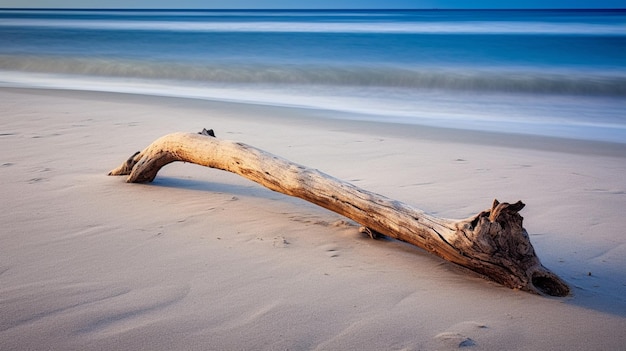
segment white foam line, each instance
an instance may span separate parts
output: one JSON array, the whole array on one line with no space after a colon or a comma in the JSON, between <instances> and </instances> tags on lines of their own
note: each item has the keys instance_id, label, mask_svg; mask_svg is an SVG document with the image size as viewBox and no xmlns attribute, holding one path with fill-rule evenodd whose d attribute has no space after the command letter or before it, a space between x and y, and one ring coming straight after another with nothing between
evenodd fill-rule
<instances>
[{"instance_id":1,"label":"white foam line","mask_svg":"<svg viewBox=\"0 0 626 351\"><path fill-rule=\"evenodd\" d=\"M289 103L284 102L285 90L259 87L252 88L240 87L214 87L177 85L173 82L145 82L140 80L94 79L61 75L39 74L22 75L3 71L0 86L11 87L40 88L107 92L200 99L230 102L338 111L358 115L345 117L361 120L372 120L393 123L419 124L440 127L448 127L453 124L455 128L501 132L518 132L524 134L529 134L626 143L626 125L606 122L593 123L586 121L558 120L553 117L530 119L511 113L506 120L491 115L487 109L473 113L457 108L440 108L449 105L445 99L440 101L434 96L430 96L433 106L429 107L423 104L417 109L413 106L407 106L402 102L392 105L386 100L381 101L356 95L343 95L331 96L321 93L315 93L309 86L305 93L301 94L296 90L290 90Z\"/></svg>"},{"instance_id":2,"label":"white foam line","mask_svg":"<svg viewBox=\"0 0 626 351\"><path fill-rule=\"evenodd\" d=\"M504 22L466 22L450 23L438 22L406 23L388 22L366 23L361 22L353 23L332 22L316 23L292 22L213 22L165 21L139 21L73 20L6 19L0 22L0 27L15 27L22 26L48 28L88 29L101 30L155 30L195 32L296 32L329 33L337 32L344 33L382 33L449 34L453 33L466 34L566 34L589 35L626 35L626 26L576 23Z\"/></svg>"}]
</instances>

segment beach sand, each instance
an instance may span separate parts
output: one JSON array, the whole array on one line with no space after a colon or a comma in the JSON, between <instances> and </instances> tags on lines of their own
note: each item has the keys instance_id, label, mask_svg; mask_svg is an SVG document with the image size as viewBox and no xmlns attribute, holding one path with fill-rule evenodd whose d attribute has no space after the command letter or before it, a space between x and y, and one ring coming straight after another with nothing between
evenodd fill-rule
<instances>
[{"instance_id":1,"label":"beach sand","mask_svg":"<svg viewBox=\"0 0 626 351\"><path fill-rule=\"evenodd\" d=\"M450 130L334 119L333 112L130 95L48 90L0 89L0 173L2 198L0 216L0 350L470 350L626 350L626 145ZM126 184L123 177L107 177L107 172L163 134L179 131L195 132L213 127L218 137L244 142L442 217L465 218L489 207L493 198L509 202L522 200L528 205L521 213L536 251L543 264L571 284L572 296L552 299L506 288L467 272L420 249L394 240L374 240L358 232L358 224L304 201L276 193L231 173L180 163L166 166L152 184Z\"/></svg>"}]
</instances>

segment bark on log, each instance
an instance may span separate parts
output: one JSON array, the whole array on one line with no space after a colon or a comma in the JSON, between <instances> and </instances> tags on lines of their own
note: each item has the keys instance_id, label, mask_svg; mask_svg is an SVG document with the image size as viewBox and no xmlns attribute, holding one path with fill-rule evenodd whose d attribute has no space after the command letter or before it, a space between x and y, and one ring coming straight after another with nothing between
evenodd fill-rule
<instances>
[{"instance_id":1,"label":"bark on log","mask_svg":"<svg viewBox=\"0 0 626 351\"><path fill-rule=\"evenodd\" d=\"M134 154L119 167L111 171L108 175L128 175L127 182L151 182L163 166L176 161L188 162L236 173L275 191L301 198L347 217L368 228L369 233L379 233L414 245L508 287L551 296L565 296L570 293L567 284L541 264L522 224L523 218L518 212L525 206L521 201L511 204L494 201L490 208L466 219L456 220L437 218L408 205L365 190L316 170L295 163L243 143L215 138L211 130L198 133L175 133L159 138L142 151Z\"/></svg>"}]
</instances>

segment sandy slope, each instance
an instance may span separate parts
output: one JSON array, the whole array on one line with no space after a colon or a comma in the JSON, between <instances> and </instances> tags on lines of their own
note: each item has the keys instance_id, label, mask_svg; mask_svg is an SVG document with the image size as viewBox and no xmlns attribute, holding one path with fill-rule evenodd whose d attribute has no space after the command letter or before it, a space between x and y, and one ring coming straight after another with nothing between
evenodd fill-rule
<instances>
[{"instance_id":1,"label":"sandy slope","mask_svg":"<svg viewBox=\"0 0 626 351\"><path fill-rule=\"evenodd\" d=\"M464 133L404 126L331 120L325 112L110 94L4 89L0 91L0 176L1 181L0 242L0 349L123 350L440 350L464 348L481 350L619 350L626 346L626 217L626 146L474 133ZM235 175L184 163L167 166L152 185L125 184L122 178L104 176L109 170L159 136L174 131L192 131L213 127L219 137L239 140L444 217L464 218L488 207L494 197L504 201L525 200L524 220L541 261L571 284L574 294L563 299L545 298L511 290L483 280L418 249L392 240L374 241L358 233L355 223L308 203L272 192Z\"/></svg>"}]
</instances>

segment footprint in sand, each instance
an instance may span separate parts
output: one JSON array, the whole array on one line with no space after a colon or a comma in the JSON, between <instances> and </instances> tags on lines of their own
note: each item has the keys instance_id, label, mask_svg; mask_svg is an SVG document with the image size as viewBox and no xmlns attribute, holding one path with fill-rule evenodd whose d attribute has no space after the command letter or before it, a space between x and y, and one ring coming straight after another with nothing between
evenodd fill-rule
<instances>
[{"instance_id":1,"label":"footprint in sand","mask_svg":"<svg viewBox=\"0 0 626 351\"><path fill-rule=\"evenodd\" d=\"M459 333L449 332L445 332L439 334L435 336L435 339L440 342L444 345L452 349L457 348L462 348L467 347L476 346L476 342L472 339L464 335Z\"/></svg>"},{"instance_id":2,"label":"footprint in sand","mask_svg":"<svg viewBox=\"0 0 626 351\"><path fill-rule=\"evenodd\" d=\"M331 258L338 257L339 255L339 251L338 247L334 244L328 244L326 245L321 246L321 247L325 252L327 256Z\"/></svg>"},{"instance_id":3,"label":"footprint in sand","mask_svg":"<svg viewBox=\"0 0 626 351\"><path fill-rule=\"evenodd\" d=\"M477 340L482 332L488 329L486 325L473 321L467 321L455 325L449 328L449 331L444 332L437 334L433 339L441 346L451 350L456 349L473 347L478 345Z\"/></svg>"},{"instance_id":4,"label":"footprint in sand","mask_svg":"<svg viewBox=\"0 0 626 351\"><path fill-rule=\"evenodd\" d=\"M277 248L284 248L288 247L289 243L284 236L275 236L273 240L273 246Z\"/></svg>"}]
</instances>

